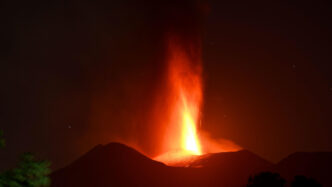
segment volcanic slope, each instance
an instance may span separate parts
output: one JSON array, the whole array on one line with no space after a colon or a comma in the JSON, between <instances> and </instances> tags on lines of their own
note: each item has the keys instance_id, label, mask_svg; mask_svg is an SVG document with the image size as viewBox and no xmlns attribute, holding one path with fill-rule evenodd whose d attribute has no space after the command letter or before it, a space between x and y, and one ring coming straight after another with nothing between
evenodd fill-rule
<instances>
[{"instance_id":1,"label":"volcanic slope","mask_svg":"<svg viewBox=\"0 0 332 187\"><path fill-rule=\"evenodd\" d=\"M332 186L330 178L330 168L332 168L332 152L300 152L292 154L275 165L267 161L247 150L243 150L235 152L228 152L202 155L184 165L188 167L172 167L153 160L147 157L135 150L125 145L118 143L111 143L106 145L98 145L68 166L55 172L51 176L53 187L71 187L75 186L86 187L125 186L221 186L236 187L245 186L249 176L264 171L268 171L277 172L289 182L297 175L303 175L314 178L324 186Z\"/></svg>"},{"instance_id":2,"label":"volcanic slope","mask_svg":"<svg viewBox=\"0 0 332 187\"><path fill-rule=\"evenodd\" d=\"M248 176L251 174L272 166L272 164L265 160L248 151L243 151L203 155L191 163L189 167L172 167L150 159L142 154L131 148L119 143L111 143L107 145L99 145L94 148L68 166L55 172L51 175L52 181L52 186L61 187L78 186L82 187L121 186L240 186L246 183Z\"/></svg>"}]
</instances>

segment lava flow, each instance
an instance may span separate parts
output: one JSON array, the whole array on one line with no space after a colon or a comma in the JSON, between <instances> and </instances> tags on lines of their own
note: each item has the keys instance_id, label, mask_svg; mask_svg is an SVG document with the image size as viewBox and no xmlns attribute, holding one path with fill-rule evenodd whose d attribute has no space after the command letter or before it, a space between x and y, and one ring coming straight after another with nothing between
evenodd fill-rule
<instances>
[{"instance_id":1,"label":"lava flow","mask_svg":"<svg viewBox=\"0 0 332 187\"><path fill-rule=\"evenodd\" d=\"M167 163L176 162L185 159L194 155L201 155L202 151L201 144L199 139L197 130L202 100L202 83L201 76L202 70L200 58L200 51L188 45L184 45L176 38L171 38L168 43L168 63L167 79L168 89L166 89L168 101L167 103L168 107L168 115L165 120L166 120L168 124L164 146L168 151L154 159Z\"/></svg>"}]
</instances>

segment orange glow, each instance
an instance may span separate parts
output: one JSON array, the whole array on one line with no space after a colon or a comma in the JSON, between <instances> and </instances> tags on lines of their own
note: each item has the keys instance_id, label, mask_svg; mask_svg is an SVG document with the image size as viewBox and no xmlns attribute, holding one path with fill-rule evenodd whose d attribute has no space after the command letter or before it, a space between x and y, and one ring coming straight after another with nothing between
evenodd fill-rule
<instances>
[{"instance_id":1,"label":"orange glow","mask_svg":"<svg viewBox=\"0 0 332 187\"><path fill-rule=\"evenodd\" d=\"M185 166L203 154L211 153L237 151L242 148L228 140L211 138L208 134L199 129L203 97L202 74L202 67L200 47L199 43L191 43L173 36L169 38L167 48L167 60L166 83L163 87L162 92L159 93L159 99L156 103L156 123L162 127L160 131L164 137L161 148L162 154L154 158L156 160L172 166Z\"/></svg>"},{"instance_id":2,"label":"orange glow","mask_svg":"<svg viewBox=\"0 0 332 187\"><path fill-rule=\"evenodd\" d=\"M177 143L180 144L180 151L190 155L198 155L202 154L201 148L197 133L197 126L202 98L201 73L201 65L199 61L201 59L191 58L198 55L196 54L187 54L191 52L187 49L185 49L174 39L169 41L169 47L168 49L170 54L169 63L169 78L171 88L172 86L173 93L175 100L174 111L178 111L179 113L175 119L175 124L180 127L180 141Z\"/></svg>"},{"instance_id":3,"label":"orange glow","mask_svg":"<svg viewBox=\"0 0 332 187\"><path fill-rule=\"evenodd\" d=\"M202 97L201 64L199 50L192 48L191 46L182 44L177 38L171 38L168 43L168 58L167 63L168 67L167 76L167 84L168 86L166 92L168 112L164 118L164 122L167 127L164 143L164 150L165 154L156 159L167 163L171 159L181 159L178 157L187 157L193 155L201 155L202 151L197 131L197 126L199 119Z\"/></svg>"},{"instance_id":4,"label":"orange glow","mask_svg":"<svg viewBox=\"0 0 332 187\"><path fill-rule=\"evenodd\" d=\"M185 108L183 112L182 113L182 140L181 144L183 149L191 153L196 155L200 155L201 154L201 150L199 142L197 135L196 125L194 120L193 120L192 116L186 107L185 105Z\"/></svg>"}]
</instances>

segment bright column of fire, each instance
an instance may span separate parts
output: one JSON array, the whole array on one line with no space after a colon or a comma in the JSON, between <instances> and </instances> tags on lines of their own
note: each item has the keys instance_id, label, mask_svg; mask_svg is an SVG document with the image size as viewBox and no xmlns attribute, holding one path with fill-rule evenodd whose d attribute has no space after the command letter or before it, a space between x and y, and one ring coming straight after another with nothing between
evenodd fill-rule
<instances>
[{"instance_id":1,"label":"bright column of fire","mask_svg":"<svg viewBox=\"0 0 332 187\"><path fill-rule=\"evenodd\" d=\"M169 98L168 106L170 112L168 118L169 118L168 123L169 130L167 136L166 145L171 149L170 152L159 159L165 162L176 159L180 159L187 156L194 155L201 155L202 153L201 145L198 137L197 128L202 100L202 84L201 77L202 71L199 51L189 45L185 45L175 38L171 38L168 42L168 48L167 46L168 54L167 63L168 67L167 72L167 82L169 90L166 91Z\"/></svg>"},{"instance_id":2,"label":"bright column of fire","mask_svg":"<svg viewBox=\"0 0 332 187\"><path fill-rule=\"evenodd\" d=\"M202 74L202 69L201 52L199 42L189 42L185 39L180 39L177 37L169 37L167 45L167 54L166 85L164 90L160 94L163 100L158 105L159 108L166 108L163 112L157 114L159 124L166 127L164 133L163 150L162 154L153 159L167 164L176 166L182 163L188 163L198 155L221 152L238 151L241 147L228 140L222 139L211 139L207 134L202 132L198 133L198 126L200 119L203 97Z\"/></svg>"}]
</instances>

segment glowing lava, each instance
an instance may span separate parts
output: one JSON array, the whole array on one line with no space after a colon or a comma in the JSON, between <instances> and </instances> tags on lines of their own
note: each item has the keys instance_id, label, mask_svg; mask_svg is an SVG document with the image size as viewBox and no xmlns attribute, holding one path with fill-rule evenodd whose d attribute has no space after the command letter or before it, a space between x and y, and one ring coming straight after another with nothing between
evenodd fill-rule
<instances>
[{"instance_id":1,"label":"glowing lava","mask_svg":"<svg viewBox=\"0 0 332 187\"><path fill-rule=\"evenodd\" d=\"M223 139L217 139L210 137L208 133L202 131L199 127L200 122L203 97L202 74L202 66L200 42L181 38L172 35L169 39L167 45L167 66L164 83L158 93L158 100L156 101L155 118L156 122L161 128L159 132L162 138L160 155L153 158L156 160L172 166L192 166L191 163L209 153L230 152L238 151L242 148L231 141Z\"/></svg>"},{"instance_id":2,"label":"glowing lava","mask_svg":"<svg viewBox=\"0 0 332 187\"><path fill-rule=\"evenodd\" d=\"M185 109L182 114L182 148L190 153L197 155L199 155L201 154L201 150L199 142L197 135L196 126L195 121L194 121L190 112L185 105Z\"/></svg>"},{"instance_id":3,"label":"glowing lava","mask_svg":"<svg viewBox=\"0 0 332 187\"><path fill-rule=\"evenodd\" d=\"M200 155L202 153L200 143L197 134L197 126L202 98L201 73L201 65L199 61L200 59L196 58L198 50L192 51L185 49L174 39L169 41L169 50L170 54L169 65L170 84L172 88L175 99L174 111L178 111L178 117L175 113L176 119L175 124L181 127L180 130L181 141L179 142L181 146L181 150L186 152L190 154Z\"/></svg>"},{"instance_id":4,"label":"glowing lava","mask_svg":"<svg viewBox=\"0 0 332 187\"><path fill-rule=\"evenodd\" d=\"M155 159L165 163L169 163L189 156L202 154L201 146L197 131L197 125L199 120L202 98L202 89L201 72L202 72L200 56L200 50L193 48L197 45L185 45L176 38L171 38L168 43L168 59L167 84L168 86L166 91L167 105L168 111L165 117L164 121L167 127L166 137L164 142L165 154L159 156Z\"/></svg>"}]
</instances>

